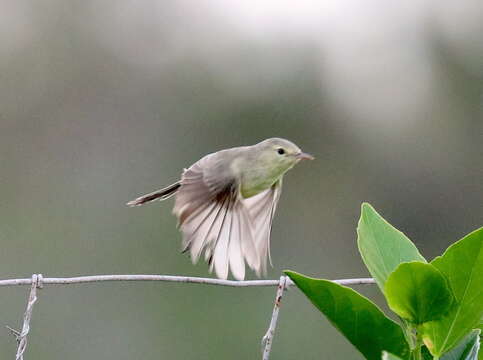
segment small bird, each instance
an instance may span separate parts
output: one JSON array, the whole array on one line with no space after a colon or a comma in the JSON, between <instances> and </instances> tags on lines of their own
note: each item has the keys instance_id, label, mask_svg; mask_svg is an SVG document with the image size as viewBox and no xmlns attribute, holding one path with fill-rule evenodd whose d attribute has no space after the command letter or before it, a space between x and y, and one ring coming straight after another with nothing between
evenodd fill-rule
<instances>
[{"instance_id":1,"label":"small bird","mask_svg":"<svg viewBox=\"0 0 483 360\"><path fill-rule=\"evenodd\" d=\"M270 252L270 236L273 218L281 192L283 175L302 159L313 160L313 156L304 152L292 142L279 138L271 138L254 145L227 149L206 155L183 172L180 180L171 185L140 197L127 203L130 206L138 206L154 200L164 200L176 194L173 212L178 220L178 226L182 233L182 252L190 251L192 263L196 264L204 251L204 259L210 264L210 273L214 269L217 276L222 279L226 279L230 268L234 279L243 280L245 276L245 262L259 276L267 271L267 258L271 263Z\"/></svg>"}]
</instances>

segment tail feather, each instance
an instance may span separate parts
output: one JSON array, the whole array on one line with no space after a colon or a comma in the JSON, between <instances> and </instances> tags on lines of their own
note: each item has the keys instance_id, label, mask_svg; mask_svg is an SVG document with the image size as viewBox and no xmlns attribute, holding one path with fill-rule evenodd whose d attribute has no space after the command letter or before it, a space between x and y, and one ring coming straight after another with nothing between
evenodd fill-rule
<instances>
[{"instance_id":1,"label":"tail feather","mask_svg":"<svg viewBox=\"0 0 483 360\"><path fill-rule=\"evenodd\" d=\"M179 181L164 188L142 196L128 202L126 205L131 206L138 206L155 200L159 200L161 201L167 199L173 195L178 191L181 186L181 182Z\"/></svg>"}]
</instances>

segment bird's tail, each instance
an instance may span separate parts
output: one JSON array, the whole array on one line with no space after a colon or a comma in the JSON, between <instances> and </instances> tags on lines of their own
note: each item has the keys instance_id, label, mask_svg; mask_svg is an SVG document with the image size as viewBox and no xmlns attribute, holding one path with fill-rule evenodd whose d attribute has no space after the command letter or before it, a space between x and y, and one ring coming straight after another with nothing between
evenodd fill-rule
<instances>
[{"instance_id":1,"label":"bird's tail","mask_svg":"<svg viewBox=\"0 0 483 360\"><path fill-rule=\"evenodd\" d=\"M144 195L133 200L128 202L126 205L131 206L138 206L155 200L159 200L161 201L167 199L176 193L181 186L181 182L179 181L166 187L148 194Z\"/></svg>"}]
</instances>

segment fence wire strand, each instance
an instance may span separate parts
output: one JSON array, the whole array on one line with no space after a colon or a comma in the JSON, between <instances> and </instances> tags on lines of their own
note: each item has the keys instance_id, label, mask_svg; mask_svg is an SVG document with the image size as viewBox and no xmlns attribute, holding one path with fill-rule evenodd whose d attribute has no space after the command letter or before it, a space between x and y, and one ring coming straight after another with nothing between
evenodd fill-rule
<instances>
[{"instance_id":1,"label":"fence wire strand","mask_svg":"<svg viewBox=\"0 0 483 360\"><path fill-rule=\"evenodd\" d=\"M288 277L284 276L281 276L279 282L274 303L272 315L269 327L266 333L262 339L262 360L269 360L270 353L273 339L275 334L276 324L277 326L278 315L280 310L282 298L284 292L287 288Z\"/></svg>"},{"instance_id":2,"label":"fence wire strand","mask_svg":"<svg viewBox=\"0 0 483 360\"><path fill-rule=\"evenodd\" d=\"M24 314L22 329L21 331L17 331L8 326L6 326L15 337L18 342L16 356L15 360L22 360L27 346L27 336L30 331L30 323L32 315L33 307L37 300L37 290L41 288L45 285L63 285L120 281L156 281L178 283L186 283L210 285L234 287L265 287L276 286L277 290L271 319L269 327L262 340L262 360L268 360L269 358L274 336L282 298L284 290L294 284L287 276L281 276L279 280L250 280L240 281L184 276L162 275L100 275L57 278L45 278L40 274L33 274L31 278L8 279L0 280L0 286L14 286L31 285L26 310ZM332 281L341 285L354 285L373 284L376 282L371 278L357 278L353 279L340 279Z\"/></svg>"},{"instance_id":3,"label":"fence wire strand","mask_svg":"<svg viewBox=\"0 0 483 360\"><path fill-rule=\"evenodd\" d=\"M7 329L9 329L15 337L17 341L17 345L16 360L23 360L23 356L27 346L27 337L30 331L30 323L33 311L33 307L37 300L37 289L42 288L43 284L42 282L43 278L41 274L33 274L30 280L31 287L28 298L26 310L24 314L23 321L22 329L20 332L13 329L7 326Z\"/></svg>"},{"instance_id":4,"label":"fence wire strand","mask_svg":"<svg viewBox=\"0 0 483 360\"><path fill-rule=\"evenodd\" d=\"M278 286L280 280L247 280L243 281L227 280L211 278L165 275L149 275L138 274L134 275L103 275L85 276L61 278L43 278L42 284L47 285L63 285L72 284L91 283L109 281L158 281L182 283L189 283L221 286L238 287L261 286L263 287ZM373 284L374 280L371 278L356 278L354 279L347 279L331 280L334 282L343 285L350 285ZM32 278L21 278L19 279L10 279L0 280L0 286L9 286L32 285ZM288 279L288 286L294 285L292 281Z\"/></svg>"}]
</instances>

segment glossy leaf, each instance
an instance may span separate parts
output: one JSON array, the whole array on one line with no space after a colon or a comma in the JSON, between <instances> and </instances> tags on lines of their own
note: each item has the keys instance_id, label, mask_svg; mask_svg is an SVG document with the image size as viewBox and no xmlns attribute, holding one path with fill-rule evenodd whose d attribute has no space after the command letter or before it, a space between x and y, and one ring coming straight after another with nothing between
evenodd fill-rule
<instances>
[{"instance_id":1,"label":"glossy leaf","mask_svg":"<svg viewBox=\"0 0 483 360\"><path fill-rule=\"evenodd\" d=\"M483 315L483 228L468 235L448 248L442 256L435 258L431 263L447 278L456 300L448 313L439 320L431 321L422 325L424 342L433 355L440 356L454 347L473 329L479 325Z\"/></svg>"},{"instance_id":2,"label":"glossy leaf","mask_svg":"<svg viewBox=\"0 0 483 360\"><path fill-rule=\"evenodd\" d=\"M400 263L414 261L427 262L412 242L401 232L395 228L379 215L371 205L364 203L362 206L362 211L357 230L358 236L358 247L364 262L369 271L376 281L381 290L384 291L385 283L388 277L396 268Z\"/></svg>"},{"instance_id":3,"label":"glossy leaf","mask_svg":"<svg viewBox=\"0 0 483 360\"><path fill-rule=\"evenodd\" d=\"M395 271L391 273L386 282L385 287L385 295L389 306L396 314L414 324L421 324L428 321L441 318L449 309L453 301L453 296L445 278L440 271L430 264L419 262L401 263Z\"/></svg>"},{"instance_id":4,"label":"glossy leaf","mask_svg":"<svg viewBox=\"0 0 483 360\"><path fill-rule=\"evenodd\" d=\"M480 323L478 327L479 330L480 328L480 347L481 349L482 338L483 332L483 318L481 322L480 320ZM479 353L478 354L478 360L483 360L483 350L480 349Z\"/></svg>"},{"instance_id":5,"label":"glossy leaf","mask_svg":"<svg viewBox=\"0 0 483 360\"><path fill-rule=\"evenodd\" d=\"M422 359L425 360L433 360L433 357L425 345L423 345L421 349Z\"/></svg>"},{"instance_id":6,"label":"glossy leaf","mask_svg":"<svg viewBox=\"0 0 483 360\"><path fill-rule=\"evenodd\" d=\"M401 358L397 356L392 354L385 351L383 351L382 360L401 360Z\"/></svg>"},{"instance_id":7,"label":"glossy leaf","mask_svg":"<svg viewBox=\"0 0 483 360\"><path fill-rule=\"evenodd\" d=\"M309 299L352 344L369 360L380 360L383 349L404 359L409 359L409 349L401 327L383 314L381 310L372 302L352 289L337 284L327 280L315 279L290 271L284 271Z\"/></svg>"},{"instance_id":8,"label":"glossy leaf","mask_svg":"<svg viewBox=\"0 0 483 360\"><path fill-rule=\"evenodd\" d=\"M474 330L469 334L454 348L442 356L440 360L478 360L478 353L480 345L480 330L478 329Z\"/></svg>"}]
</instances>

